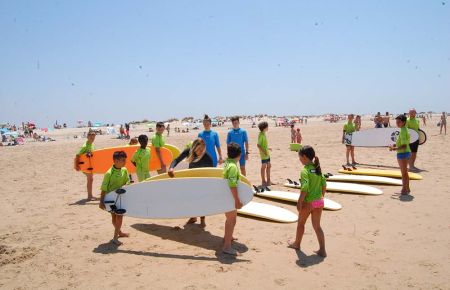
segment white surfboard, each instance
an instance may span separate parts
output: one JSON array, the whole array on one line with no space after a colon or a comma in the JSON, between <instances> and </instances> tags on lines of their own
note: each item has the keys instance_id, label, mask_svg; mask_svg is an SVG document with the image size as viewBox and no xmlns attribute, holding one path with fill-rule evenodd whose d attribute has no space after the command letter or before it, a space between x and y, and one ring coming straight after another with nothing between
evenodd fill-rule
<instances>
[{"instance_id":1,"label":"white surfboard","mask_svg":"<svg viewBox=\"0 0 450 290\"><path fill-rule=\"evenodd\" d=\"M351 134L346 134L344 138L344 144L359 147L387 147L395 143L400 133L400 128L375 128L371 129L365 130L355 132ZM410 134L410 143L416 142L419 138L418 133L411 129L408 129Z\"/></svg>"},{"instance_id":2,"label":"white surfboard","mask_svg":"<svg viewBox=\"0 0 450 290\"><path fill-rule=\"evenodd\" d=\"M332 192L347 193L354 194L375 195L379 195L383 193L383 191L377 188L371 186L358 184L348 183L331 182L327 182L327 186L326 191ZM286 183L283 185L290 188L294 188L299 189L300 185L298 184Z\"/></svg>"},{"instance_id":3,"label":"white surfboard","mask_svg":"<svg viewBox=\"0 0 450 290\"><path fill-rule=\"evenodd\" d=\"M183 218L213 215L227 212L235 209L234 201L226 179L221 178L207 177L196 177L194 178L183 178L165 179L138 183L123 187L124 193L110 192L105 197L105 203L106 209L110 211L115 208L126 211L122 214L138 218L149 218L160 219ZM244 205L248 204L253 197L253 191L248 183L239 182L238 187L239 198Z\"/></svg>"},{"instance_id":4,"label":"white surfboard","mask_svg":"<svg viewBox=\"0 0 450 290\"><path fill-rule=\"evenodd\" d=\"M332 175L327 177L327 181L342 182L351 182L366 183L375 184L402 186L402 181L398 179L386 177L373 176L357 175Z\"/></svg>"},{"instance_id":5,"label":"white surfboard","mask_svg":"<svg viewBox=\"0 0 450 290\"><path fill-rule=\"evenodd\" d=\"M276 206L268 204L251 201L245 206L238 210L238 213L243 215L256 217L278 222L285 223L292 223L298 221L298 215L286 209Z\"/></svg>"},{"instance_id":6,"label":"white surfboard","mask_svg":"<svg viewBox=\"0 0 450 290\"><path fill-rule=\"evenodd\" d=\"M300 193L296 192L278 191L274 191L270 190L272 191L266 191L255 193L256 196L280 200L297 203L300 196ZM340 204L327 198L324 198L324 209L329 210L339 210L343 207Z\"/></svg>"}]
</instances>

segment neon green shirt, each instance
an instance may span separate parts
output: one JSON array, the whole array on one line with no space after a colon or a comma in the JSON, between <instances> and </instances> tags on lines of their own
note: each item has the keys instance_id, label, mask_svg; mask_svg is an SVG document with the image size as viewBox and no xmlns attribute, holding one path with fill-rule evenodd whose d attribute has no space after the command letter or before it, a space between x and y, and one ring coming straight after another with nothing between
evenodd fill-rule
<instances>
[{"instance_id":1,"label":"neon green shirt","mask_svg":"<svg viewBox=\"0 0 450 290\"><path fill-rule=\"evenodd\" d=\"M225 162L224 164L223 173L223 178L228 180L228 186L231 187L236 187L238 186L238 182L240 179L240 171L236 161L233 159L228 158Z\"/></svg>"},{"instance_id":2,"label":"neon green shirt","mask_svg":"<svg viewBox=\"0 0 450 290\"><path fill-rule=\"evenodd\" d=\"M125 166L124 168L118 169L113 166L105 173L101 187L101 190L107 193L114 191L129 183L129 176L128 171Z\"/></svg>"},{"instance_id":3,"label":"neon green shirt","mask_svg":"<svg viewBox=\"0 0 450 290\"><path fill-rule=\"evenodd\" d=\"M343 130L344 130L346 134L350 134L356 131L356 128L354 123L352 122L347 122L344 126Z\"/></svg>"},{"instance_id":4,"label":"neon green shirt","mask_svg":"<svg viewBox=\"0 0 450 290\"><path fill-rule=\"evenodd\" d=\"M136 163L136 172L138 176L144 176L148 174L149 172L149 163L151 155L151 152L149 148L142 149L140 146L133 155L131 159L131 161Z\"/></svg>"},{"instance_id":5,"label":"neon green shirt","mask_svg":"<svg viewBox=\"0 0 450 290\"><path fill-rule=\"evenodd\" d=\"M152 145L156 148L160 148L164 146L165 145L165 141L163 136L161 135L163 134L156 133L152 138Z\"/></svg>"},{"instance_id":6,"label":"neon green shirt","mask_svg":"<svg viewBox=\"0 0 450 290\"><path fill-rule=\"evenodd\" d=\"M80 149L77 155L83 155L81 154L89 153L95 150L94 144L89 144L87 140Z\"/></svg>"},{"instance_id":7,"label":"neon green shirt","mask_svg":"<svg viewBox=\"0 0 450 290\"><path fill-rule=\"evenodd\" d=\"M326 187L326 180L324 176L316 174L316 170L314 164L307 164L300 173L300 177L301 189L302 192L307 192L305 199L306 202L311 202L322 198L322 191L323 187Z\"/></svg>"},{"instance_id":8,"label":"neon green shirt","mask_svg":"<svg viewBox=\"0 0 450 290\"><path fill-rule=\"evenodd\" d=\"M397 153L400 153L411 152L409 144L410 144L410 135L408 130L405 125L400 129L400 133L396 141L396 146L399 147L403 145L406 145L406 148L404 149L397 150Z\"/></svg>"},{"instance_id":9,"label":"neon green shirt","mask_svg":"<svg viewBox=\"0 0 450 290\"><path fill-rule=\"evenodd\" d=\"M415 118L408 118L406 122L406 127L415 131L418 133L419 131L420 124L419 119Z\"/></svg>"},{"instance_id":10,"label":"neon green shirt","mask_svg":"<svg viewBox=\"0 0 450 290\"><path fill-rule=\"evenodd\" d=\"M270 158L269 150L268 149L268 143L266 135L264 132L260 132L258 136L258 142L257 144L261 147L260 154L261 160L266 160Z\"/></svg>"}]
</instances>

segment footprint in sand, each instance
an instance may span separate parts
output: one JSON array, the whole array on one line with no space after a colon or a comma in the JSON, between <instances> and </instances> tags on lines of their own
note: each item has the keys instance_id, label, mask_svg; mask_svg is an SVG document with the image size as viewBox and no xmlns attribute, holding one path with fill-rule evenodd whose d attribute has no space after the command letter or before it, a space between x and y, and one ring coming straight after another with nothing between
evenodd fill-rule
<instances>
[{"instance_id":1,"label":"footprint in sand","mask_svg":"<svg viewBox=\"0 0 450 290\"><path fill-rule=\"evenodd\" d=\"M16 264L21 263L27 260L32 258L38 253L37 249L32 247L12 248L5 245L0 245L0 267L3 266L10 264Z\"/></svg>"}]
</instances>

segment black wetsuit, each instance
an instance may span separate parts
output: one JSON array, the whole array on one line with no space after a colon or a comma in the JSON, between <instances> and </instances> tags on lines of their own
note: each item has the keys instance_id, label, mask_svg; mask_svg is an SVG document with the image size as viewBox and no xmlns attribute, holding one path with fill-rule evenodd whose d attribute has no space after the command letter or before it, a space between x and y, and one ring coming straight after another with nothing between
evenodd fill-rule
<instances>
[{"instance_id":1,"label":"black wetsuit","mask_svg":"<svg viewBox=\"0 0 450 290\"><path fill-rule=\"evenodd\" d=\"M210 155L206 152L205 153L201 159L196 162L193 162L189 163L189 169L194 168L214 167L213 166L213 161ZM187 148L175 159L173 161L170 166L170 168L174 168L183 160L189 156L190 150L191 149Z\"/></svg>"}]
</instances>

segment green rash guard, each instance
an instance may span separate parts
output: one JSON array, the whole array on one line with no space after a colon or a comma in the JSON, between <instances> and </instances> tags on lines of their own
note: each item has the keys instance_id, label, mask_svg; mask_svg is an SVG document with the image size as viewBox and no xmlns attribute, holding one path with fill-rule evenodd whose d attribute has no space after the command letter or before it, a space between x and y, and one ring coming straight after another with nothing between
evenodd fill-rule
<instances>
[{"instance_id":1,"label":"green rash guard","mask_svg":"<svg viewBox=\"0 0 450 290\"><path fill-rule=\"evenodd\" d=\"M131 161L136 163L136 172L138 179L139 183L140 182L150 177L149 170L149 163L151 155L150 150L149 148L141 149L143 148L138 148L134 154L131 159Z\"/></svg>"},{"instance_id":2,"label":"green rash guard","mask_svg":"<svg viewBox=\"0 0 450 290\"><path fill-rule=\"evenodd\" d=\"M411 152L409 144L410 144L410 135L406 126L404 126L400 129L400 133L396 141L396 145L398 149L401 145L406 145L406 148L397 150L397 153L402 153Z\"/></svg>"},{"instance_id":3,"label":"green rash guard","mask_svg":"<svg viewBox=\"0 0 450 290\"><path fill-rule=\"evenodd\" d=\"M356 128L354 123L352 122L347 122L344 126L343 131L344 129L345 134L350 134L356 131Z\"/></svg>"},{"instance_id":4,"label":"green rash guard","mask_svg":"<svg viewBox=\"0 0 450 290\"><path fill-rule=\"evenodd\" d=\"M107 193L114 191L129 183L129 177L128 170L124 167L120 169L118 169L113 166L105 173L101 187L101 190Z\"/></svg>"},{"instance_id":5,"label":"green rash guard","mask_svg":"<svg viewBox=\"0 0 450 290\"><path fill-rule=\"evenodd\" d=\"M165 144L164 138L161 134L157 133L152 137L152 145L156 148L160 148L164 146Z\"/></svg>"},{"instance_id":6,"label":"green rash guard","mask_svg":"<svg viewBox=\"0 0 450 290\"><path fill-rule=\"evenodd\" d=\"M419 131L420 124L419 119L415 118L408 118L406 122L406 127L415 131L418 133Z\"/></svg>"},{"instance_id":7,"label":"green rash guard","mask_svg":"<svg viewBox=\"0 0 450 290\"><path fill-rule=\"evenodd\" d=\"M240 171L236 161L233 159L228 158L225 162L224 165L223 174L223 178L228 180L228 186L234 188L238 186L238 183L240 179Z\"/></svg>"},{"instance_id":8,"label":"green rash guard","mask_svg":"<svg viewBox=\"0 0 450 290\"><path fill-rule=\"evenodd\" d=\"M80 149L77 155L80 155L92 152L95 148L93 143L89 144L87 140Z\"/></svg>"},{"instance_id":9,"label":"green rash guard","mask_svg":"<svg viewBox=\"0 0 450 290\"><path fill-rule=\"evenodd\" d=\"M260 153L261 160L266 160L270 158L270 156L268 148L268 143L266 135L264 132L260 132L258 136L258 143L256 144L260 145L261 148Z\"/></svg>"},{"instance_id":10,"label":"green rash guard","mask_svg":"<svg viewBox=\"0 0 450 290\"><path fill-rule=\"evenodd\" d=\"M316 174L316 170L314 164L306 164L300 174L301 192L307 192L305 199L305 202L311 202L322 198L322 191L323 187L326 187L326 181L325 177L321 174L321 175Z\"/></svg>"}]
</instances>

